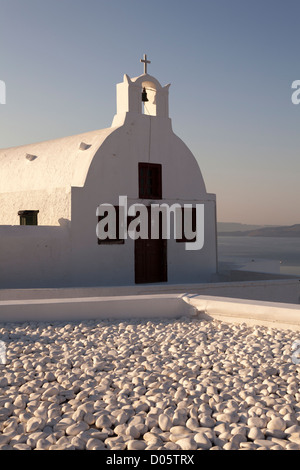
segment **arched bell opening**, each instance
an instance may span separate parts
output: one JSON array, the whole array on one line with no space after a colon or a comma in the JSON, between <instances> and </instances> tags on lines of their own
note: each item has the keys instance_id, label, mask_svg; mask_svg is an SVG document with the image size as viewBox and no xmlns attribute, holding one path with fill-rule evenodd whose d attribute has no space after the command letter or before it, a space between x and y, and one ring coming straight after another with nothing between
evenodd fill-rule
<instances>
[{"instance_id":1,"label":"arched bell opening","mask_svg":"<svg viewBox=\"0 0 300 470\"><path fill-rule=\"evenodd\" d=\"M124 79L123 82L117 85L117 113L114 118L113 122L113 126L117 126L124 122L125 113L132 113L163 118L169 118L168 98L169 88L169 84L163 87L160 84L156 78L146 74L143 75L132 79L128 75L124 75Z\"/></svg>"},{"instance_id":2,"label":"arched bell opening","mask_svg":"<svg viewBox=\"0 0 300 470\"><path fill-rule=\"evenodd\" d=\"M141 100L142 98L142 113L146 115L155 116L157 116L157 90L155 84L152 82L143 82L142 85Z\"/></svg>"}]
</instances>

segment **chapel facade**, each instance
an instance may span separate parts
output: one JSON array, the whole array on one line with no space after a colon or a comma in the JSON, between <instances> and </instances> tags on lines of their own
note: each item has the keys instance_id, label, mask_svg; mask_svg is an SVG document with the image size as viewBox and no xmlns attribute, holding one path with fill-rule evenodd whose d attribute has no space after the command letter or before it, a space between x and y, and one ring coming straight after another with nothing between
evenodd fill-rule
<instances>
[{"instance_id":1,"label":"chapel facade","mask_svg":"<svg viewBox=\"0 0 300 470\"><path fill-rule=\"evenodd\" d=\"M217 271L216 196L208 193L197 160L179 137L174 134L169 113L169 85L163 87L156 78L147 73L147 56L144 56L145 69L143 74L135 78L124 75L123 82L117 85L117 108L111 127L64 138L0 150L0 288L24 288L90 286L123 286L139 284L178 284L210 282ZM191 221L194 238L175 235L175 212L170 215L168 237L163 236L160 227L155 237L133 237L121 235L119 224L112 238L100 239L98 229L106 215L98 210L106 203L115 209L116 220L125 222L126 228L133 224L141 230L137 208L143 206L149 215L152 207L164 204L166 208L191 207ZM185 212L181 212L180 225L184 226ZM149 216L148 230L153 222ZM120 201L126 201L126 206L121 207Z\"/></svg>"}]
</instances>

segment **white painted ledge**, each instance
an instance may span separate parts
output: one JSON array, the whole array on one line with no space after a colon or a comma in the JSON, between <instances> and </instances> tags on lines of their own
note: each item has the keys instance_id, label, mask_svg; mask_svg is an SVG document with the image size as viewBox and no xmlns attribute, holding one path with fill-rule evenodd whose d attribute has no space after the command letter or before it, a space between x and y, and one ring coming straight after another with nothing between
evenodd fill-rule
<instances>
[{"instance_id":1,"label":"white painted ledge","mask_svg":"<svg viewBox=\"0 0 300 470\"><path fill-rule=\"evenodd\" d=\"M194 314L200 317L208 319L215 319L232 323L245 323L252 326L256 324L270 327L296 330L300 330L300 305L284 303L260 301L221 297L197 295L186 295L182 297L190 306L195 308Z\"/></svg>"},{"instance_id":2,"label":"white painted ledge","mask_svg":"<svg viewBox=\"0 0 300 470\"><path fill-rule=\"evenodd\" d=\"M195 309L182 299L182 294L162 294L160 295L118 296L108 297L93 297L49 299L13 300L0 301L0 322L53 321L71 321L93 319L117 319L140 318L174 318L184 316L189 316Z\"/></svg>"},{"instance_id":3,"label":"white painted ledge","mask_svg":"<svg viewBox=\"0 0 300 470\"><path fill-rule=\"evenodd\" d=\"M300 332L300 305L293 304L259 301L192 294L176 294L157 294L96 297L86 297L10 300L0 300L0 322L53 321L74 321L92 319L116 319L177 318L186 316L202 318L208 320L215 319L229 323L245 323L251 325L264 325L269 327L289 329Z\"/></svg>"}]
</instances>

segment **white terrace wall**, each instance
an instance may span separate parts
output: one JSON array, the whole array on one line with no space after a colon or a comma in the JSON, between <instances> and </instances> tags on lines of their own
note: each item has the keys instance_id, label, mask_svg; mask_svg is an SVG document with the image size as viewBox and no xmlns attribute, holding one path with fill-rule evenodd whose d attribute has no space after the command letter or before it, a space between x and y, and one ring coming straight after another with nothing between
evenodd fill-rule
<instances>
[{"instance_id":1,"label":"white terrace wall","mask_svg":"<svg viewBox=\"0 0 300 470\"><path fill-rule=\"evenodd\" d=\"M186 294L206 296L214 296L216 299L222 297L262 301L286 303L296 304L300 304L300 278L293 279L269 280L264 280L240 282L221 282L194 284L178 284L168 285L164 284L156 285L143 284L131 286L89 287L52 288L42 289L0 289L0 301L5 300L46 299L51 299L95 297L135 296L161 294Z\"/></svg>"},{"instance_id":2,"label":"white terrace wall","mask_svg":"<svg viewBox=\"0 0 300 470\"><path fill-rule=\"evenodd\" d=\"M285 279L283 275L281 279L272 278L272 274L269 275L269 279L259 280L261 273L252 273L252 279L238 282L223 282L208 284L204 284L196 289L197 293L203 295L221 297L225 297L241 299L287 303L300 304L300 278L291 279L293 278ZM246 273L250 275L251 273Z\"/></svg>"},{"instance_id":3,"label":"white terrace wall","mask_svg":"<svg viewBox=\"0 0 300 470\"><path fill-rule=\"evenodd\" d=\"M70 231L68 227L30 226L0 226L0 289L11 288L48 287L68 286L70 278L70 245Z\"/></svg>"}]
</instances>

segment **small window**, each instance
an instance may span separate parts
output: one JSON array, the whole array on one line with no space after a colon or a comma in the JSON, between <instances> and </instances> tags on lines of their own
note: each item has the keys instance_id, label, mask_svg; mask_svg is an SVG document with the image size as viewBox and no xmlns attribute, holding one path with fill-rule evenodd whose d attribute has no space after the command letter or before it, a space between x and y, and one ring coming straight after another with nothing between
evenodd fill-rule
<instances>
[{"instance_id":1,"label":"small window","mask_svg":"<svg viewBox=\"0 0 300 470\"><path fill-rule=\"evenodd\" d=\"M191 239L186 238L185 229L186 224L190 222L188 219L191 219L192 225L192 227L187 227L188 231L191 232L191 229L195 234L196 232L196 208L188 209L182 207L182 221L181 234L182 234L181 238L176 239L176 242L195 242L196 240L196 236ZM187 212L185 212L189 210L192 210L192 216L191 218L189 213L189 216L187 220L187 216Z\"/></svg>"},{"instance_id":2,"label":"small window","mask_svg":"<svg viewBox=\"0 0 300 470\"><path fill-rule=\"evenodd\" d=\"M162 168L161 164L145 163L139 163L139 199L162 199Z\"/></svg>"},{"instance_id":3,"label":"small window","mask_svg":"<svg viewBox=\"0 0 300 470\"><path fill-rule=\"evenodd\" d=\"M115 226L116 233L116 237L114 238L109 238L109 235L107 238L103 239L97 238L98 242L99 245L108 244L124 244L124 238L120 238L119 214L119 206L114 206L115 212L115 216L116 228ZM100 216L98 216L98 223L108 215L107 211L105 214ZM108 226L107 229L108 231Z\"/></svg>"},{"instance_id":4,"label":"small window","mask_svg":"<svg viewBox=\"0 0 300 470\"><path fill-rule=\"evenodd\" d=\"M23 211L19 211L18 214L20 217L20 225L38 225L38 219L37 214L40 212L37 210L21 210Z\"/></svg>"}]
</instances>

